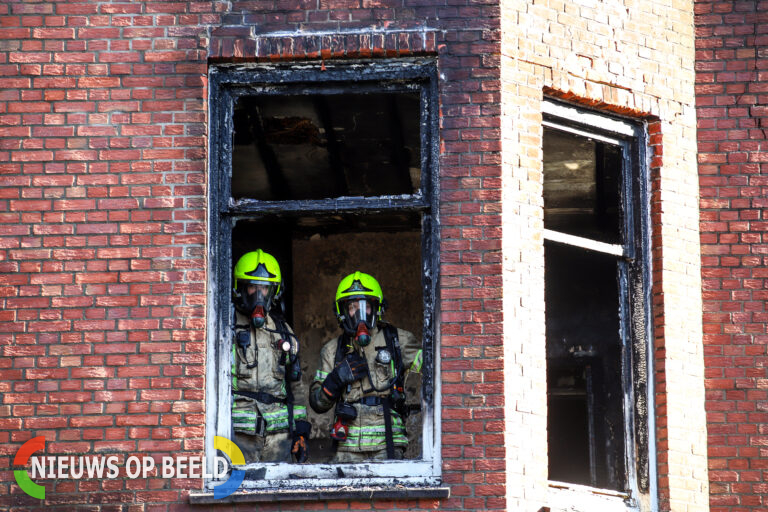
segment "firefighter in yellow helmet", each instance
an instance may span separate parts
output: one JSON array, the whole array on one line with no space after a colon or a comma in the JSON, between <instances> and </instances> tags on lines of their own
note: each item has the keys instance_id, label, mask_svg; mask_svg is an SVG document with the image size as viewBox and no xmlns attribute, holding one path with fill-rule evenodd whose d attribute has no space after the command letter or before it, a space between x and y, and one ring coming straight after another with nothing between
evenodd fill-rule
<instances>
[{"instance_id":1,"label":"firefighter in yellow helmet","mask_svg":"<svg viewBox=\"0 0 768 512\"><path fill-rule=\"evenodd\" d=\"M245 253L234 266L234 281L233 300L235 307L235 321L232 348L232 424L235 435L235 443L242 449L247 462L260 461L305 462L307 458L307 445L311 425L306 421L305 390L301 380L298 340L284 318L278 301L283 290L282 276L276 258L260 250Z\"/></svg>"},{"instance_id":2,"label":"firefighter in yellow helmet","mask_svg":"<svg viewBox=\"0 0 768 512\"><path fill-rule=\"evenodd\" d=\"M411 333L382 322L384 299L380 285L371 275L356 271L342 279L337 289L335 300L335 313L343 331L342 335L327 342L322 348L320 365L310 389L310 405L318 414L335 407L335 419L330 435L337 443L335 462L355 462L374 459L402 459L408 443L405 427L405 418L408 412L403 385L407 371L420 372L422 361L421 342Z\"/></svg>"}]
</instances>

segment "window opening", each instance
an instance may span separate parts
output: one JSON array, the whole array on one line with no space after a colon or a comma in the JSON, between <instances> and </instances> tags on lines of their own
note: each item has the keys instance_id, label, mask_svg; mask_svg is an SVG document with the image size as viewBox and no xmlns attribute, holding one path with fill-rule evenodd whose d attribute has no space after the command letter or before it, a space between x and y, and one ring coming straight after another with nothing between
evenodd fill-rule
<instances>
[{"instance_id":1,"label":"window opening","mask_svg":"<svg viewBox=\"0 0 768 512\"><path fill-rule=\"evenodd\" d=\"M418 193L420 188L420 108L419 95L418 91L393 93L289 95L276 97L264 95L244 96L237 99L234 108L234 139L232 169L232 196L236 199L247 197L263 200L318 199L342 196L374 196Z\"/></svg>"},{"instance_id":2,"label":"window opening","mask_svg":"<svg viewBox=\"0 0 768 512\"><path fill-rule=\"evenodd\" d=\"M613 257L564 245L548 243L545 248L546 307L546 329L548 366L550 454L550 479L617 490L624 490L624 429L620 325L617 265Z\"/></svg>"},{"instance_id":3,"label":"window opening","mask_svg":"<svg viewBox=\"0 0 768 512\"><path fill-rule=\"evenodd\" d=\"M423 301L421 285L421 239L420 220L417 216L375 215L316 216L287 219L241 220L233 228L233 261L252 249L253 240L259 240L260 246L279 260L285 281L286 295L284 299L286 318L300 339L303 388L309 390L316 373L321 349L328 340L337 338L340 331L330 306L339 280L347 268L372 268L377 271L375 277L385 291L389 312L384 315L398 327L421 335L423 319ZM421 459L422 412L421 407L421 374L409 373L405 382L408 412L406 420L408 447L404 455L405 460ZM313 463L331 463L335 452L333 443L328 434L335 420L334 409L319 414L307 407L308 415L313 431L309 441L309 452ZM390 247L398 247L397 258L391 256Z\"/></svg>"},{"instance_id":4,"label":"window opening","mask_svg":"<svg viewBox=\"0 0 768 512\"><path fill-rule=\"evenodd\" d=\"M421 374L410 373L405 381L408 447L403 460L337 464L333 458L335 448L329 436L335 410L319 415L306 404L312 427L309 464L248 462L245 488L351 485L364 477L369 484L411 483L421 485L439 483L440 459L434 425L439 424L439 409L433 403L435 288L438 265L436 221L437 207L437 107L436 68L431 60L375 63L213 68L211 75L211 248L214 332L209 342L207 454L212 459L212 434L231 438L230 366L232 359L232 266L243 254L260 248L278 259L285 284L283 299L285 317L300 340L302 379L308 390L320 365L320 348L341 333L332 305L340 278L358 270L373 275L381 285L387 304L384 319L422 340Z\"/></svg>"},{"instance_id":5,"label":"window opening","mask_svg":"<svg viewBox=\"0 0 768 512\"><path fill-rule=\"evenodd\" d=\"M601 141L570 133L547 128L544 137L544 152L546 175L544 183L545 217L545 227L551 230L613 244L621 243L622 211L620 204L622 183L621 178L621 148Z\"/></svg>"},{"instance_id":6,"label":"window opening","mask_svg":"<svg viewBox=\"0 0 768 512\"><path fill-rule=\"evenodd\" d=\"M650 311L647 207L642 199L646 195L641 126L549 101L545 103L543 142L545 253L545 280L549 471L550 480L633 494L648 491L647 374L648 315Z\"/></svg>"}]
</instances>

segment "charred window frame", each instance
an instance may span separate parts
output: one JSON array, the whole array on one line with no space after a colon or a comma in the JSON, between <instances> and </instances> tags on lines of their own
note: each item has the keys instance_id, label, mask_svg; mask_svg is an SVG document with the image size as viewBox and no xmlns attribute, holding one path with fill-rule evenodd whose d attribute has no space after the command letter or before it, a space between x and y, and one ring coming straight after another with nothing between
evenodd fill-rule
<instances>
[{"instance_id":1,"label":"charred window frame","mask_svg":"<svg viewBox=\"0 0 768 512\"><path fill-rule=\"evenodd\" d=\"M552 497L570 505L587 498L586 509L616 510L645 509L650 497L655 495L655 459L648 432L653 432L652 366L649 184L645 125L547 99L543 111L545 283L548 415L549 476Z\"/></svg>"},{"instance_id":2,"label":"charred window frame","mask_svg":"<svg viewBox=\"0 0 768 512\"><path fill-rule=\"evenodd\" d=\"M285 223L299 218L340 219L375 215L390 216L404 215L417 218L421 235L421 294L423 298L423 330L421 334L423 346L422 387L422 450L420 459L359 464L316 464L250 463L241 489L273 491L277 488L296 490L287 499L322 499L316 492L309 497L297 494L302 487L344 487L356 489L363 485L368 486L366 497L378 496L370 485L391 486L395 479L402 485L433 488L440 483L441 465L440 455L439 406L435 406L435 397L439 395L439 382L434 379L440 367L436 358L436 287L438 272L438 174L437 73L434 61L413 59L377 62L307 63L296 65L222 66L211 68L209 76L210 144L208 339L206 450L208 467L212 469L216 452L213 446L213 435L230 438L231 368L231 272L233 261L232 236L238 222ZM300 198L290 197L232 197L233 110L240 99L254 97L279 99L289 97L335 98L363 94L409 94L419 101L420 186L411 193L384 195L373 194L325 196ZM410 490L408 496L445 496L444 490L425 494ZM268 500L281 498L272 492L262 498ZM403 496L390 488L386 497ZM220 482L211 480L206 483L207 490ZM313 375L318 361L309 361ZM270 176L268 181L277 180L279 189L279 176Z\"/></svg>"}]
</instances>

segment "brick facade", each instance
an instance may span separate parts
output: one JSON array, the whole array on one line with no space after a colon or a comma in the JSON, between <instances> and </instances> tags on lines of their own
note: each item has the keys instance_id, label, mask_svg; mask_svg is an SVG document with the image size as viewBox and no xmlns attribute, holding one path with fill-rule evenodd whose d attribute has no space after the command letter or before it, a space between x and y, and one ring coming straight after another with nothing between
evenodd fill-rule
<instances>
[{"instance_id":1,"label":"brick facade","mask_svg":"<svg viewBox=\"0 0 768 512\"><path fill-rule=\"evenodd\" d=\"M444 481L452 487L452 498L439 504L444 509L504 509L501 347L499 177L498 7L492 4L404 5L394 2L321 1L311 6L304 2L165 2L5 3L0 9L1 118L3 314L1 408L2 480L0 504L37 505L12 485L11 458L22 442L38 434L47 437L47 453L201 453L204 433L205 289L206 78L208 62L333 58L373 58L440 54L442 126L441 184L443 221L441 318ZM131 509L158 510L186 503L187 488L201 483L152 479L48 483L49 503L70 511L72 506L103 503L105 511L135 502ZM376 501L376 508L434 509L437 501ZM352 503L353 508L369 508L370 503Z\"/></svg>"},{"instance_id":2,"label":"brick facade","mask_svg":"<svg viewBox=\"0 0 768 512\"><path fill-rule=\"evenodd\" d=\"M204 23L218 18L215 4L148 3L54 3L4 2L0 9L0 100L2 200L2 372L0 415L2 450L1 506L37 505L38 501L12 490L12 458L21 443L36 435L46 436L48 454L120 454L123 459L131 453L199 453L204 432L205 242L206 113L205 108L206 43ZM72 480L49 484L48 504L63 511L88 504L179 503L189 482Z\"/></svg>"},{"instance_id":3,"label":"brick facade","mask_svg":"<svg viewBox=\"0 0 768 512\"><path fill-rule=\"evenodd\" d=\"M697 46L697 97L699 160L701 200L701 235L704 317L704 344L706 364L706 400L711 488L711 510L715 512L764 510L768 504L768 490L765 485L765 415L766 384L764 367L766 363L766 289L764 217L766 156L766 95L768 79L765 74L768 9L766 2L745 2L723 3L696 1Z\"/></svg>"},{"instance_id":4,"label":"brick facade","mask_svg":"<svg viewBox=\"0 0 768 512\"><path fill-rule=\"evenodd\" d=\"M0 5L0 487L0 509L40 509L39 502L22 494L13 480L13 456L24 440L45 435L47 454L201 454L205 435L207 112L208 64L426 57L437 59L440 81L440 276L438 305L443 483L451 489L450 499L260 503L260 510L544 510L548 507L545 362L541 103L545 94L648 122L652 187L655 432L659 510L696 511L758 509L761 378L760 338L760 236L746 223L759 218L759 159L752 141L761 138L759 89L745 89L757 77L758 14L699 1L699 162L696 166L693 5L683 1L531 2L345 0L52 2L9 1ZM186 510L189 493L200 481L152 479L48 482L45 508L138 511ZM712 490L710 498L705 431L702 309L704 313ZM724 137L737 103L747 101L742 135ZM731 58L745 69L728 69L727 87L718 61ZM701 176L702 233L700 258L698 172ZM751 32L740 34L743 19L752 20ZM732 25L733 41L717 32ZM743 39L751 54L733 46Z\"/></svg>"}]
</instances>

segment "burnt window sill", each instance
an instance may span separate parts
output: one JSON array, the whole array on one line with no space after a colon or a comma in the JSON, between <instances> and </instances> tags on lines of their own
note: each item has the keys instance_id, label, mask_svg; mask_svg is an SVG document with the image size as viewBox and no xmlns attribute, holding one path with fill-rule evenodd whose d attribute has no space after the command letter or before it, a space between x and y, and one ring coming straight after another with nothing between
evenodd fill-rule
<instances>
[{"instance_id":1,"label":"burnt window sill","mask_svg":"<svg viewBox=\"0 0 768 512\"><path fill-rule=\"evenodd\" d=\"M637 500L633 499L629 493L555 481L549 481L549 506L551 510L567 510L575 512L591 512L597 510L604 512L640 512Z\"/></svg>"},{"instance_id":2,"label":"burnt window sill","mask_svg":"<svg viewBox=\"0 0 768 512\"><path fill-rule=\"evenodd\" d=\"M215 500L212 492L191 493L189 497L189 503L193 505L206 505L232 503L253 503L283 501L318 501L341 500L414 499L435 499L450 498L450 487L407 487L398 485L398 486L342 487L336 488L276 489L243 490L236 492L225 498Z\"/></svg>"}]
</instances>

